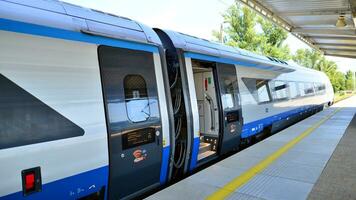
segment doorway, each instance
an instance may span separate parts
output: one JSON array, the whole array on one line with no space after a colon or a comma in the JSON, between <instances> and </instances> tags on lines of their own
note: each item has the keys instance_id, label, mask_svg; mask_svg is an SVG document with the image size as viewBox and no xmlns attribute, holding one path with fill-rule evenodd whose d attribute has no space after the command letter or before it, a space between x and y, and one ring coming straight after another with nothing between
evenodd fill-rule
<instances>
[{"instance_id":1,"label":"doorway","mask_svg":"<svg viewBox=\"0 0 356 200\"><path fill-rule=\"evenodd\" d=\"M212 156L216 155L219 143L220 125L219 108L218 95L216 83L216 79L214 75L214 71L215 63L207 62L200 61L192 59L192 64L194 81L199 115L199 125L200 141L198 157L198 162Z\"/></svg>"}]
</instances>

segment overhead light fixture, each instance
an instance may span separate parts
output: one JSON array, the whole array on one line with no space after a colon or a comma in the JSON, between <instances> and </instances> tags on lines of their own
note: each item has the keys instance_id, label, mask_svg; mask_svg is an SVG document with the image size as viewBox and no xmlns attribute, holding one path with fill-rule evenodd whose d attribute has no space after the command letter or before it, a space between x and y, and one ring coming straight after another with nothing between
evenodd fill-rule
<instances>
[{"instance_id":1,"label":"overhead light fixture","mask_svg":"<svg viewBox=\"0 0 356 200\"><path fill-rule=\"evenodd\" d=\"M338 18L338 19L336 23L336 27L341 28L346 26L347 24L345 18L345 16L344 15L340 15Z\"/></svg>"}]
</instances>

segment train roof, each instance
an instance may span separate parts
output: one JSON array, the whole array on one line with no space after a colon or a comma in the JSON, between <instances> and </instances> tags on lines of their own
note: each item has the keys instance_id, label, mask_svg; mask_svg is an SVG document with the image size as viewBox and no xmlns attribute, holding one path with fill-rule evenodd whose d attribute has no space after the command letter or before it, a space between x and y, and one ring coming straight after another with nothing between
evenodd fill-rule
<instances>
[{"instance_id":1,"label":"train roof","mask_svg":"<svg viewBox=\"0 0 356 200\"><path fill-rule=\"evenodd\" d=\"M182 33L169 30L163 30L171 39L175 47L190 52L230 59L235 60L244 61L256 64L255 68L266 69L266 65L270 67L267 69L271 71L286 72L291 72L296 70L294 66L289 65L286 61L284 61L271 57L261 55L247 51L242 49L229 46L207 40L192 36Z\"/></svg>"},{"instance_id":2,"label":"train roof","mask_svg":"<svg viewBox=\"0 0 356 200\"><path fill-rule=\"evenodd\" d=\"M158 36L152 28L133 20L123 17L100 11L79 6L55 0L0 0L0 18L50 27L112 38L156 45L161 45L161 41ZM245 50L224 45L181 33L167 30L162 30L169 36L176 47L185 51L198 53L208 55L253 63L256 68L280 72L280 73L291 72L297 70L309 70L309 69L274 58L253 53Z\"/></svg>"},{"instance_id":3,"label":"train roof","mask_svg":"<svg viewBox=\"0 0 356 200\"><path fill-rule=\"evenodd\" d=\"M141 43L146 43L160 45L161 43L153 29L140 23L130 19L99 11L55 0L0 0L0 18L6 19L50 27L91 34L118 39L133 41Z\"/></svg>"}]
</instances>

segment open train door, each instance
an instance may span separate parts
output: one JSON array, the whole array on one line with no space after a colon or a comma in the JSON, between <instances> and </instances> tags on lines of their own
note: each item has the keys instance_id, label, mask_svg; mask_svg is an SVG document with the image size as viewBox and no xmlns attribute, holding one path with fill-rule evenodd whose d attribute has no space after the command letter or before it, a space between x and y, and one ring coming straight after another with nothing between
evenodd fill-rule
<instances>
[{"instance_id":1,"label":"open train door","mask_svg":"<svg viewBox=\"0 0 356 200\"><path fill-rule=\"evenodd\" d=\"M156 80L155 65L154 58L158 56L151 52L103 46L99 46L99 57L102 80L108 130L109 150L109 199L131 199L154 187L159 186L162 157L162 126L160 110L158 98L158 88Z\"/></svg>"},{"instance_id":2,"label":"open train door","mask_svg":"<svg viewBox=\"0 0 356 200\"><path fill-rule=\"evenodd\" d=\"M217 63L216 72L217 74L221 100L222 113L221 125L222 129L221 132L222 136L220 140L221 141L220 150L221 155L238 147L240 140L242 129L243 120L242 115L242 110L238 88L236 66L232 64Z\"/></svg>"}]
</instances>

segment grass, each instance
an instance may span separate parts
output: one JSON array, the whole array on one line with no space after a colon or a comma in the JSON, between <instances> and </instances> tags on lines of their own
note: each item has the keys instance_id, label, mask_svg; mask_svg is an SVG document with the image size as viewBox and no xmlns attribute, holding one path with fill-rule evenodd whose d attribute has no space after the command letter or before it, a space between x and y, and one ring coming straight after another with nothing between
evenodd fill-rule
<instances>
[{"instance_id":1,"label":"grass","mask_svg":"<svg viewBox=\"0 0 356 200\"><path fill-rule=\"evenodd\" d=\"M340 101L350 97L356 94L356 91L338 91L340 92L336 92L334 98L334 103L336 103Z\"/></svg>"}]
</instances>

